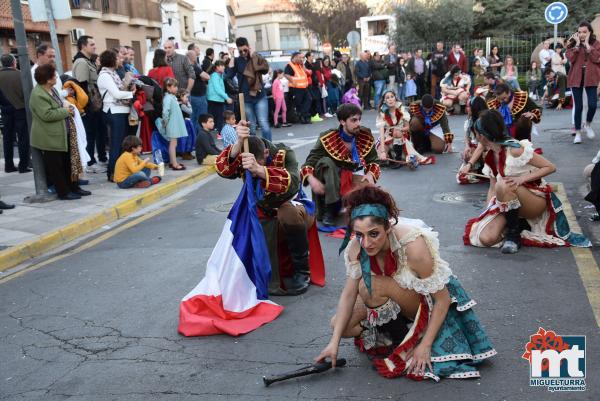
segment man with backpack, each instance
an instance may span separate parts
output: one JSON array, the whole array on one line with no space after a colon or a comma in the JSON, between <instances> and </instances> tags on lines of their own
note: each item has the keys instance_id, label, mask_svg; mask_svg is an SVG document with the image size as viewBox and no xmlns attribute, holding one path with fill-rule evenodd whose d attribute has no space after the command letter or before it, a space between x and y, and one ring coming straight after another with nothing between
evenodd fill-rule
<instances>
[{"instance_id":1,"label":"man with backpack","mask_svg":"<svg viewBox=\"0 0 600 401\"><path fill-rule=\"evenodd\" d=\"M102 112L102 97L97 87L98 71L95 63L96 51L96 45L94 40L91 36L83 35L78 39L77 44L78 51L73 60L73 68L72 70L73 78L77 80L88 96L89 100L82 118L86 133L87 145L86 149L91 158L88 164L88 172L101 172L96 165L98 161L103 164L107 164L108 160L106 152L106 139L107 135ZM95 149L97 152L97 159L95 158Z\"/></svg>"}]
</instances>

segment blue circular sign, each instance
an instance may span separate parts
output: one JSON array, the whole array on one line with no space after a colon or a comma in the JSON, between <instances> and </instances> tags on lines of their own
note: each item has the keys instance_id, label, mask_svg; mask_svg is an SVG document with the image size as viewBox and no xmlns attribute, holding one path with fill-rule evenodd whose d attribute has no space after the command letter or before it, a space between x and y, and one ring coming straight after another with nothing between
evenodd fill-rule
<instances>
[{"instance_id":1,"label":"blue circular sign","mask_svg":"<svg viewBox=\"0 0 600 401\"><path fill-rule=\"evenodd\" d=\"M567 18L568 14L568 8L564 3L560 2L553 2L546 7L545 12L545 18L548 23L553 24L558 24L563 22Z\"/></svg>"}]
</instances>

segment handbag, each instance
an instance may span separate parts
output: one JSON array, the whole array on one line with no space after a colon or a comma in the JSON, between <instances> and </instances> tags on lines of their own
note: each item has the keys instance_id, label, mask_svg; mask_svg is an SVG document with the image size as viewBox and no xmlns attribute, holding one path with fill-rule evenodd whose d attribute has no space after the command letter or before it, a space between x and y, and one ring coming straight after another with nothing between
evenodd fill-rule
<instances>
[{"instance_id":1,"label":"handbag","mask_svg":"<svg viewBox=\"0 0 600 401\"><path fill-rule=\"evenodd\" d=\"M89 84L89 92L88 96L89 100L87 107L89 112L94 113L100 111L103 107L103 100L104 96L101 96L97 86L94 84Z\"/></svg>"},{"instance_id":2,"label":"handbag","mask_svg":"<svg viewBox=\"0 0 600 401\"><path fill-rule=\"evenodd\" d=\"M328 97L328 92L325 86L323 86L320 88L321 92L321 97L324 98Z\"/></svg>"}]
</instances>

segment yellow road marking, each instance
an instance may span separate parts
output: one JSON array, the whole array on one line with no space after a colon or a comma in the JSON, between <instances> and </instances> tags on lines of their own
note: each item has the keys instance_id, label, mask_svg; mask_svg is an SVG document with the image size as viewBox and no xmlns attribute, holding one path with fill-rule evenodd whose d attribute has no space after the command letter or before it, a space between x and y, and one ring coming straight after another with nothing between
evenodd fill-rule
<instances>
[{"instance_id":1,"label":"yellow road marking","mask_svg":"<svg viewBox=\"0 0 600 401\"><path fill-rule=\"evenodd\" d=\"M121 225L112 230L93 239L70 250L33 265L1 279L0 280L0 284L4 283L21 276L29 272L34 271L62 259L90 248L124 231L183 203L185 199L178 199L151 212L145 214L135 219Z\"/></svg>"},{"instance_id":2,"label":"yellow road marking","mask_svg":"<svg viewBox=\"0 0 600 401\"><path fill-rule=\"evenodd\" d=\"M592 253L590 248L583 248L571 247L571 251L574 257L580 277L582 281L598 327L600 327L600 270ZM556 193L563 205L563 210L569 222L570 228L575 232L581 233L582 231L577 221L572 207L566 196L566 192L562 183L557 183L558 190Z\"/></svg>"}]
</instances>

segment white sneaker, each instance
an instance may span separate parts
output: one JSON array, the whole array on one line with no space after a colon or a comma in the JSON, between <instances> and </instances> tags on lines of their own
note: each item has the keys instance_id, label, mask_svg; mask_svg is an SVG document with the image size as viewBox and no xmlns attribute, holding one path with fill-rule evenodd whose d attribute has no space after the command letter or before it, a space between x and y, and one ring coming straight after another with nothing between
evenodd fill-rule
<instances>
[{"instance_id":1,"label":"white sneaker","mask_svg":"<svg viewBox=\"0 0 600 401\"><path fill-rule=\"evenodd\" d=\"M595 138L595 134L593 130L590 125L586 124L584 128L585 128L586 131L586 135L588 139L592 139Z\"/></svg>"},{"instance_id":2,"label":"white sneaker","mask_svg":"<svg viewBox=\"0 0 600 401\"><path fill-rule=\"evenodd\" d=\"M326 113L323 115L327 118L332 118L333 116L333 115L329 113Z\"/></svg>"},{"instance_id":3,"label":"white sneaker","mask_svg":"<svg viewBox=\"0 0 600 401\"><path fill-rule=\"evenodd\" d=\"M578 132L577 132L574 137L573 142L574 144L578 144L582 143L581 134Z\"/></svg>"}]
</instances>

